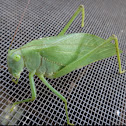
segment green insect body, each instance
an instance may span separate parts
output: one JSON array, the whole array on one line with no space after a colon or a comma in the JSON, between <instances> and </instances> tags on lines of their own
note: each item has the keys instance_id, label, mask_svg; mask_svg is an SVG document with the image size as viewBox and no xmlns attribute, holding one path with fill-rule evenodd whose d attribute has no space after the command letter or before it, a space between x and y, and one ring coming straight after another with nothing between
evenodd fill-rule
<instances>
[{"instance_id":1,"label":"green insect body","mask_svg":"<svg viewBox=\"0 0 126 126\"><path fill-rule=\"evenodd\" d=\"M105 40L94 35L89 34L85 33L76 33L65 35L64 34L75 18L81 11L82 13L82 26L84 26L83 21L84 23L84 8L81 4L73 16L65 27L60 33L58 36L49 37L36 40L34 40L21 47L21 48L9 51L7 58L8 67L9 71L15 78L19 79L20 75L20 74L25 66L28 69L29 73L29 77L32 96L32 98L26 99L22 101L16 102L12 105L11 111L12 111L15 105L20 103L27 102L35 100L36 96L36 90L33 77L35 75L37 75L49 89L57 95L65 104L67 123L68 124L72 125L69 121L69 119L67 109L67 101L65 97L64 97L49 84L44 77L53 78L61 77L62 76L74 70L82 67L99 60L107 58L113 56L117 54L118 61L119 65L119 70L120 74L126 72L121 70L121 64L120 57L119 53L123 52L118 48L118 42L117 38L114 34L106 40ZM109 42L113 41L111 40L115 40L115 44ZM19 81L12 80L16 83Z\"/></svg>"}]
</instances>

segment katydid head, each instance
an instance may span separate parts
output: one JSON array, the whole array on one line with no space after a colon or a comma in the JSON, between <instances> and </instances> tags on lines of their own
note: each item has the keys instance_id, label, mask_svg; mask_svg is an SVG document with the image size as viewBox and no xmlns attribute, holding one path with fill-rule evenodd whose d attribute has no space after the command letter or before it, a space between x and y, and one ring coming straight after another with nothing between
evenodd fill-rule
<instances>
[{"instance_id":1,"label":"katydid head","mask_svg":"<svg viewBox=\"0 0 126 126\"><path fill-rule=\"evenodd\" d=\"M21 54L20 50L18 50L20 51L12 50L8 52L7 61L9 73L10 72L14 78L19 79L20 75L20 74L23 70L24 66L24 62L22 57Z\"/></svg>"},{"instance_id":2,"label":"katydid head","mask_svg":"<svg viewBox=\"0 0 126 126\"><path fill-rule=\"evenodd\" d=\"M24 12L23 12L17 27L11 42L9 48L8 52L7 61L9 71L13 76L14 77L17 79L19 79L20 75L20 74L23 70L24 64L23 58L21 56L21 52L20 51L10 50L11 47L16 34L21 23L25 13L27 10L28 6L30 2L30 0L28 0L28 2L24 10ZM15 81L14 81L14 82L18 83Z\"/></svg>"}]
</instances>

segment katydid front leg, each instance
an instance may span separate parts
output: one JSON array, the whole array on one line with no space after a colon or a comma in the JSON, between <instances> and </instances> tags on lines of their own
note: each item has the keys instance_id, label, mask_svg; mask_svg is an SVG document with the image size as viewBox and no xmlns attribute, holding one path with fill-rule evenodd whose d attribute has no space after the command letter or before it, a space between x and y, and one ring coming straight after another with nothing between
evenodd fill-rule
<instances>
[{"instance_id":1,"label":"katydid front leg","mask_svg":"<svg viewBox=\"0 0 126 126\"><path fill-rule=\"evenodd\" d=\"M15 106L15 105L25 102L29 102L35 100L36 96L36 90L34 81L33 76L34 76L34 72L30 73L29 74L30 85L32 96L31 98L20 101L13 103L12 108L11 106L10 112L13 111L13 110Z\"/></svg>"},{"instance_id":2,"label":"katydid front leg","mask_svg":"<svg viewBox=\"0 0 126 126\"><path fill-rule=\"evenodd\" d=\"M75 125L71 123L70 124L69 120L67 108L67 101L65 97L63 96L49 84L46 80L43 75L37 75L40 79L40 81L41 79L43 83L54 93L65 103L65 108L67 120L67 124L70 125Z\"/></svg>"}]
</instances>

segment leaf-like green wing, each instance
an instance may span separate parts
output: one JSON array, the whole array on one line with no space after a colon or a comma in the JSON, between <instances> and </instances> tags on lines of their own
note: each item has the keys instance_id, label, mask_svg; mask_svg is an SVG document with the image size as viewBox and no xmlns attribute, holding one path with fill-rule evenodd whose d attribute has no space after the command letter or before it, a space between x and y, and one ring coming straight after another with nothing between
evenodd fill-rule
<instances>
[{"instance_id":1,"label":"leaf-like green wing","mask_svg":"<svg viewBox=\"0 0 126 126\"><path fill-rule=\"evenodd\" d=\"M80 41L83 41L78 43L81 43L78 49L76 59L72 62L68 64L63 68L55 73L53 77L54 78L56 78L64 75L74 70L82 67L99 60L110 57L116 54L116 51L115 44L109 42L109 43L104 44L104 42L105 40L96 36L89 34L79 34L78 39L80 36L82 40Z\"/></svg>"}]
</instances>

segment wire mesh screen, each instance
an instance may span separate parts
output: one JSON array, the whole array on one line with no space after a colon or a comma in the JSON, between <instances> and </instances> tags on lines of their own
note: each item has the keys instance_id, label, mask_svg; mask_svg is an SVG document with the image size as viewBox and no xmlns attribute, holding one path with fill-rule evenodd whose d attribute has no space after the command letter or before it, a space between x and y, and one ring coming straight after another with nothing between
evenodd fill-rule
<instances>
[{"instance_id":1,"label":"wire mesh screen","mask_svg":"<svg viewBox=\"0 0 126 126\"><path fill-rule=\"evenodd\" d=\"M85 24L84 28L81 28L81 14L79 14L72 24L68 30L66 34L71 33L88 33L93 34L106 39L113 34L117 35L119 42L119 47L124 51L121 55L122 69L126 69L126 0L84 0L61 0L63 1L55 0L31 0L22 22L19 28L12 46L12 48L18 48L30 41L36 39L43 37L52 36L56 36L63 28L72 16L80 4L83 4L85 7ZM115 56L99 61L98 61L80 69L72 71L72 72L62 77L55 79L50 79L46 78L49 83L67 99L68 103L68 111L70 122L76 124L82 125L83 124L96 124L101 125L105 124L114 125L122 125L126 124L126 74L118 74L118 65L117 58L118 57ZM28 73L27 68L22 72L20 79L17 85L12 82L10 73L8 71L6 58L9 46L23 11L26 6L27 2L26 0L16 1L18 0L1 0L1 11L0 15L1 23L1 42L0 46L1 60L1 85L0 92L1 96L0 101L0 120L2 125L7 125L11 124L16 125L24 124L31 125L37 124L56 125L65 125L67 121L66 118L64 104L61 100L46 87L38 77L34 76L35 83L37 92L37 97L35 101L27 103L24 103L17 105L12 113L9 113L9 107L13 102L22 100L31 97L31 93L30 89Z\"/></svg>"}]
</instances>

